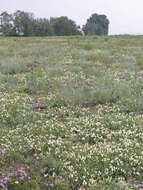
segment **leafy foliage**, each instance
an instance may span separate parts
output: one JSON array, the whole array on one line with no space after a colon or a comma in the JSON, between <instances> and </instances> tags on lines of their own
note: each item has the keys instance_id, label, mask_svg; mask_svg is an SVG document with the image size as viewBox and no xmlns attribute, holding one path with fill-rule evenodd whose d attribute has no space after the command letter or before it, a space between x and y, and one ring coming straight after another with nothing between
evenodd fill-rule
<instances>
[{"instance_id":1,"label":"leafy foliage","mask_svg":"<svg viewBox=\"0 0 143 190\"><path fill-rule=\"evenodd\" d=\"M82 30L81 31L80 26L77 26L75 22L67 17L63 16L56 18L51 17L50 20L49 20L45 18L35 18L33 13L18 10L11 14L10 14L6 12L2 12L0 16L0 21L1 23L0 28L0 32L7 36L53 36L51 35L61 36L82 35L82 31L83 29L84 34L87 35L107 35L108 33L108 28L109 22L106 16L104 15L92 14L90 18L88 20L87 18L87 23L83 26Z\"/></svg>"},{"instance_id":2,"label":"leafy foliage","mask_svg":"<svg viewBox=\"0 0 143 190\"><path fill-rule=\"evenodd\" d=\"M92 14L90 18L88 19L87 20L86 25L83 26L83 30L86 36L87 35L107 35L108 33L108 29L109 21L106 16L107 15L104 15Z\"/></svg>"},{"instance_id":3,"label":"leafy foliage","mask_svg":"<svg viewBox=\"0 0 143 190\"><path fill-rule=\"evenodd\" d=\"M50 21L48 19L44 19L40 18L41 19L35 19L33 25L33 35L36 36L51 36L55 34L54 31L54 30L51 24L50 25Z\"/></svg>"},{"instance_id":4,"label":"leafy foliage","mask_svg":"<svg viewBox=\"0 0 143 190\"><path fill-rule=\"evenodd\" d=\"M8 14L7 12L2 12L0 16L1 25L0 28L0 32L7 36L50 36L55 35L59 36L68 35L81 35L81 33L79 29L80 27L76 25L76 23L67 17L62 16L62 17L55 18L51 18L50 21L48 19L44 18L39 18L35 19L33 13L30 13L18 10L12 14Z\"/></svg>"},{"instance_id":5,"label":"leafy foliage","mask_svg":"<svg viewBox=\"0 0 143 190\"><path fill-rule=\"evenodd\" d=\"M1 25L0 26L0 31L1 33L9 36L10 35L15 35L15 31L14 30L12 22L11 24L12 19L12 15L7 13L6 11L4 12L2 12L0 16Z\"/></svg>"},{"instance_id":6,"label":"leafy foliage","mask_svg":"<svg viewBox=\"0 0 143 190\"><path fill-rule=\"evenodd\" d=\"M56 18L52 18L51 17L50 22L53 27L55 34L55 35L60 36L65 36L69 35L67 36L74 35L79 35L82 33L79 30L79 26L76 25L76 23L67 17L61 16L63 17Z\"/></svg>"}]
</instances>

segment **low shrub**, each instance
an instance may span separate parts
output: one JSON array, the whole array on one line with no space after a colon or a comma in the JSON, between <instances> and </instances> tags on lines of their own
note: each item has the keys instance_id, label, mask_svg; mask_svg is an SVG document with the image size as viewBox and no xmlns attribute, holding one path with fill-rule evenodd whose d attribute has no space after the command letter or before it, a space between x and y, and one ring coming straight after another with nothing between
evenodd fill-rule
<instances>
[{"instance_id":1,"label":"low shrub","mask_svg":"<svg viewBox=\"0 0 143 190\"><path fill-rule=\"evenodd\" d=\"M9 58L11 59L6 59L1 61L0 64L0 69L3 74L14 74L27 71L27 64L24 60L15 58Z\"/></svg>"},{"instance_id":2,"label":"low shrub","mask_svg":"<svg viewBox=\"0 0 143 190\"><path fill-rule=\"evenodd\" d=\"M143 110L143 96L135 95L134 96L126 97L121 99L120 101L120 105L119 105L122 112L128 113L133 112L142 112Z\"/></svg>"},{"instance_id":3,"label":"low shrub","mask_svg":"<svg viewBox=\"0 0 143 190\"><path fill-rule=\"evenodd\" d=\"M89 87L85 85L79 85L79 87L76 87L71 83L69 84L64 88L63 93L63 97L65 98L65 102L66 101L73 105L81 105L85 104L89 102L93 99L93 93Z\"/></svg>"},{"instance_id":4,"label":"low shrub","mask_svg":"<svg viewBox=\"0 0 143 190\"><path fill-rule=\"evenodd\" d=\"M85 44L84 46L84 50L92 50L93 49L93 45L89 44Z\"/></svg>"},{"instance_id":5,"label":"low shrub","mask_svg":"<svg viewBox=\"0 0 143 190\"><path fill-rule=\"evenodd\" d=\"M103 104L109 102L115 102L121 98L122 97L126 96L130 96L131 92L131 88L129 84L129 82L116 80L114 76L110 73L108 73L105 71L103 72L99 72L101 73L97 75L97 80L95 82L95 98L97 102Z\"/></svg>"},{"instance_id":6,"label":"low shrub","mask_svg":"<svg viewBox=\"0 0 143 190\"><path fill-rule=\"evenodd\" d=\"M46 87L46 81L42 78L39 76L39 77L35 74L37 73L31 73L26 76L25 84L22 91L23 91L29 94L33 94L34 93L39 94L41 91L42 90L46 91L44 90L48 89Z\"/></svg>"}]
</instances>

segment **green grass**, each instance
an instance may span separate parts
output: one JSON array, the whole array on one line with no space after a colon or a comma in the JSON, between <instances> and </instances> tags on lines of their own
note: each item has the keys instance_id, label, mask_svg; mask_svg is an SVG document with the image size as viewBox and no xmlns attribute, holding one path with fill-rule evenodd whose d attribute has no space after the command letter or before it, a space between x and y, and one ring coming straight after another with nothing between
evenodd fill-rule
<instances>
[{"instance_id":1,"label":"green grass","mask_svg":"<svg viewBox=\"0 0 143 190\"><path fill-rule=\"evenodd\" d=\"M102 37L94 36L50 37L12 38L1 37L0 42L0 154L0 190L8 189L13 190L80 190L137 190L141 187L143 179L143 121L142 117L143 111L143 95L142 52L143 40L142 36L134 36L119 36Z\"/></svg>"}]
</instances>

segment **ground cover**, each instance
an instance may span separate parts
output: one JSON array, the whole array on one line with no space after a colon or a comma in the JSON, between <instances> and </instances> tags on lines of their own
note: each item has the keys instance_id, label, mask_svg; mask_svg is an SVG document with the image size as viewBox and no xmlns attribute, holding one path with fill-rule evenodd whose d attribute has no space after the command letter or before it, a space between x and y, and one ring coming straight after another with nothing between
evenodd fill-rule
<instances>
[{"instance_id":1,"label":"ground cover","mask_svg":"<svg viewBox=\"0 0 143 190\"><path fill-rule=\"evenodd\" d=\"M82 36L66 37L46 37L16 38L0 37L0 189L5 190L45 190L105 190L109 189L112 190L139 189L143 188L143 118L142 120L143 109L143 40L142 36L110 36L106 37L90 36L86 37Z\"/></svg>"}]
</instances>

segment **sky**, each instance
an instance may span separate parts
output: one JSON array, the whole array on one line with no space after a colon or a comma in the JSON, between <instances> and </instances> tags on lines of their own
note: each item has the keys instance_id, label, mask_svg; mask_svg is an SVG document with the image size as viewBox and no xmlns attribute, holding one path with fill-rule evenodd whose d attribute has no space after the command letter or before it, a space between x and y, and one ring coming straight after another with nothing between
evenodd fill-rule
<instances>
[{"instance_id":1,"label":"sky","mask_svg":"<svg viewBox=\"0 0 143 190\"><path fill-rule=\"evenodd\" d=\"M17 10L23 10L27 12L31 12L34 13L35 17L48 18L52 17L67 16L81 26L85 24L87 19L93 14L95 13L100 14L105 14L109 20L110 21L109 28L109 33L110 35L119 34L143 34L143 0L0 0L0 12L4 11L8 11L8 13L12 13Z\"/></svg>"}]
</instances>

